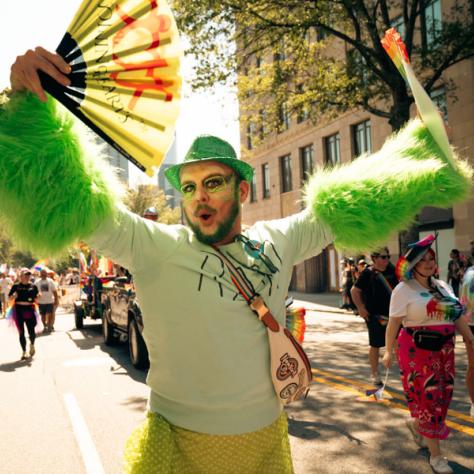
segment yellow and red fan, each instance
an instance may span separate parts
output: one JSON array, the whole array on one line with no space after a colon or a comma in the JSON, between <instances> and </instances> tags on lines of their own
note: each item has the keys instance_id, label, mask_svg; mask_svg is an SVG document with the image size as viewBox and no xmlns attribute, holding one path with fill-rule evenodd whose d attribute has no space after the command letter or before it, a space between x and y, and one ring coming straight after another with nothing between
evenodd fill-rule
<instances>
[{"instance_id":1,"label":"yellow and red fan","mask_svg":"<svg viewBox=\"0 0 474 474\"><path fill-rule=\"evenodd\" d=\"M181 49L177 27L169 7L164 0L84 0L71 23L56 51L73 67L69 77L71 84L67 87L63 86L44 74L40 76L45 89L75 115L138 167L151 176L160 165L173 140L175 124L178 116L181 84L180 69Z\"/></svg>"}]
</instances>

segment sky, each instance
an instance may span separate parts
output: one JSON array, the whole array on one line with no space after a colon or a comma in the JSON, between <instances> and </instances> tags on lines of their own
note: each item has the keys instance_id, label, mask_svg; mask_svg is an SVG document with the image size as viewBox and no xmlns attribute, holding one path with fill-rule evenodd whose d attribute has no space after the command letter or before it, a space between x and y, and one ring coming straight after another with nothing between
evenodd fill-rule
<instances>
[{"instance_id":1,"label":"sky","mask_svg":"<svg viewBox=\"0 0 474 474\"><path fill-rule=\"evenodd\" d=\"M10 67L16 57L37 46L42 46L54 52L82 0L24 0L20 2L14 1L2 2L2 26L0 30L0 90L9 85ZM213 134L229 141L239 153L240 146L238 120L238 106L235 91L220 87L204 93L192 93L188 78L192 69L192 60L185 56L182 64L183 84L183 98L181 102L181 110L177 125L177 145L178 161L182 159L193 139L200 134ZM130 163L131 178L133 182L145 181L146 176Z\"/></svg>"}]
</instances>

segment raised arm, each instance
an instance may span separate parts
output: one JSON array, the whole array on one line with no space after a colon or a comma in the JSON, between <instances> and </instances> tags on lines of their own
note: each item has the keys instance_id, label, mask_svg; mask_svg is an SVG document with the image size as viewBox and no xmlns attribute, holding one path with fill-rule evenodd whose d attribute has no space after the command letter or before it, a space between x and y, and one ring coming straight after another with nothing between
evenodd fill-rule
<instances>
[{"instance_id":1,"label":"raised arm","mask_svg":"<svg viewBox=\"0 0 474 474\"><path fill-rule=\"evenodd\" d=\"M444 159L442 152L428 130L420 120L412 120L400 132L385 142L381 150L371 155L365 155L346 165L330 170L320 171L313 175L306 188L306 204L312 211L314 215L328 226L335 238L335 244L340 248L359 250L376 247L385 243L391 233L407 228L413 221L416 215L424 206L449 207L454 203L467 198L471 186L472 170L466 163L455 157L455 167L451 167Z\"/></svg>"},{"instance_id":2,"label":"raised arm","mask_svg":"<svg viewBox=\"0 0 474 474\"><path fill-rule=\"evenodd\" d=\"M89 149L79 130L70 115L56 108L56 103L51 97L47 100L38 78L38 70L43 71L65 85L68 80L64 75L68 70L68 66L60 57L41 48L38 48L18 57L11 71L12 93L0 110L0 213L4 217L11 237L23 248L29 249L39 256L52 256L61 252L78 239L87 239L104 220L114 217L120 187L110 167L96 154L98 149Z\"/></svg>"}]
</instances>

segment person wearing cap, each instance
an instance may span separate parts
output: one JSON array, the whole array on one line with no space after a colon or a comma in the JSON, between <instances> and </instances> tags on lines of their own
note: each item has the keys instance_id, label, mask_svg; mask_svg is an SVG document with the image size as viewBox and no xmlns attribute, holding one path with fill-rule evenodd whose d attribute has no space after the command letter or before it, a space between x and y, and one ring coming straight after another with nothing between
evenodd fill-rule
<instances>
[{"instance_id":1,"label":"person wearing cap","mask_svg":"<svg viewBox=\"0 0 474 474\"><path fill-rule=\"evenodd\" d=\"M49 269L44 267L40 271L40 278L34 282L37 287L39 292L38 298L39 310L44 328L44 332L48 333L54 330L54 315L59 302L59 297L56 284L52 278L48 277Z\"/></svg>"},{"instance_id":2,"label":"person wearing cap","mask_svg":"<svg viewBox=\"0 0 474 474\"><path fill-rule=\"evenodd\" d=\"M441 452L440 440L446 439L449 433L449 429L445 421L453 393L454 377L455 373L454 348L455 333L456 328L474 349L474 337L462 315L465 309L447 283L433 277L437 269L435 253L431 246L436 237L431 235L415 243L410 245L407 253L398 260L396 268L398 276L402 281L393 291L390 304L389 321L386 334L386 351L383 357L383 362L386 367L390 367L392 360L392 354L397 339L397 353L402 383L411 417L407 421L407 425L417 445L421 447L428 446L430 453L430 466L436 473L447 474L454 472ZM432 340L437 340L437 348L433 345ZM425 336L421 337L424 330Z\"/></svg>"},{"instance_id":3,"label":"person wearing cap","mask_svg":"<svg viewBox=\"0 0 474 474\"><path fill-rule=\"evenodd\" d=\"M388 247L383 247L372 251L371 256L373 264L365 268L357 279L351 290L352 298L356 306L358 314L365 322L367 327L369 347L368 356L371 373L371 383L375 386L382 386L382 381L379 372L380 348L385 347L385 334L388 317L391 294L394 287L398 284L398 280L395 274L393 265L390 262L390 253Z\"/></svg>"},{"instance_id":4,"label":"person wearing cap","mask_svg":"<svg viewBox=\"0 0 474 474\"><path fill-rule=\"evenodd\" d=\"M472 334L474 334L474 265L471 265L466 271L463 278L460 290L460 302L466 306L465 316L466 320L470 328ZM468 363L465 380L471 402L470 415L474 419L474 349L467 338L464 338L464 342L466 347Z\"/></svg>"},{"instance_id":5,"label":"person wearing cap","mask_svg":"<svg viewBox=\"0 0 474 474\"><path fill-rule=\"evenodd\" d=\"M23 360L34 356L35 352L35 327L37 323L35 305L38 295L38 288L30 282L31 272L27 267L20 270L19 282L12 285L8 297L13 299L13 304L11 310L11 316L19 333L19 340L22 350L22 354L21 359ZM26 345L25 330L24 326L26 326L29 335L30 343L29 355L26 351Z\"/></svg>"},{"instance_id":6,"label":"person wearing cap","mask_svg":"<svg viewBox=\"0 0 474 474\"><path fill-rule=\"evenodd\" d=\"M18 57L11 71L12 93L0 114L0 212L4 213L12 233L21 236L21 242L39 254L52 256L79 239L132 272L144 319L143 335L151 358L147 382L150 387L149 412L144 424L129 439L125 454L127 472L285 473L293 473L286 418L271 381L269 344L266 331L237 290L216 247L232 261L243 278L252 284L280 324L285 326L285 297L294 265L319 253L332 241L339 248L355 249L376 248L397 230L407 227L423 206L450 207L454 202L465 199L470 189L472 170L455 156L450 166L427 127L415 119L378 152L331 171L316 172L310 179L304 194L305 210L284 218L260 222L243 229L242 204L248 195L254 172L250 164L240 160L230 144L215 136L200 136L193 142L182 163L169 168L164 175L181 194L187 226L154 223L125 210L116 194L117 185L96 152L89 156L90 145L83 147L68 118L59 114L53 100L47 100L37 76L39 70L64 83L68 66L60 56L40 48ZM23 206L24 189L30 189L35 198ZM12 203L16 203L15 213L11 213ZM48 187L38 185L47 179Z\"/></svg>"}]
</instances>

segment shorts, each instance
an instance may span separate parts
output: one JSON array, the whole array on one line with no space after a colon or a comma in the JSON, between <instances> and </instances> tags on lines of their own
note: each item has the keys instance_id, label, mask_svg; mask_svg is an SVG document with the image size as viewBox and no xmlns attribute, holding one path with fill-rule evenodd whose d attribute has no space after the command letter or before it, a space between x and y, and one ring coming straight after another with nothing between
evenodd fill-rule
<instances>
[{"instance_id":1,"label":"shorts","mask_svg":"<svg viewBox=\"0 0 474 474\"><path fill-rule=\"evenodd\" d=\"M381 324L378 317L374 315L369 315L369 317L366 321L369 337L369 346L377 348L384 347L385 345L385 339L386 325Z\"/></svg>"},{"instance_id":2,"label":"shorts","mask_svg":"<svg viewBox=\"0 0 474 474\"><path fill-rule=\"evenodd\" d=\"M52 314L54 310L54 308L53 304L39 304L39 311L42 316L46 315L47 314Z\"/></svg>"},{"instance_id":3,"label":"shorts","mask_svg":"<svg viewBox=\"0 0 474 474\"><path fill-rule=\"evenodd\" d=\"M286 415L284 411L274 423L257 431L236 435L213 435L191 431L172 425L159 414L149 412L146 421L137 428L128 439L125 450L125 473L130 474L224 474L294 474L289 441Z\"/></svg>"}]
</instances>

